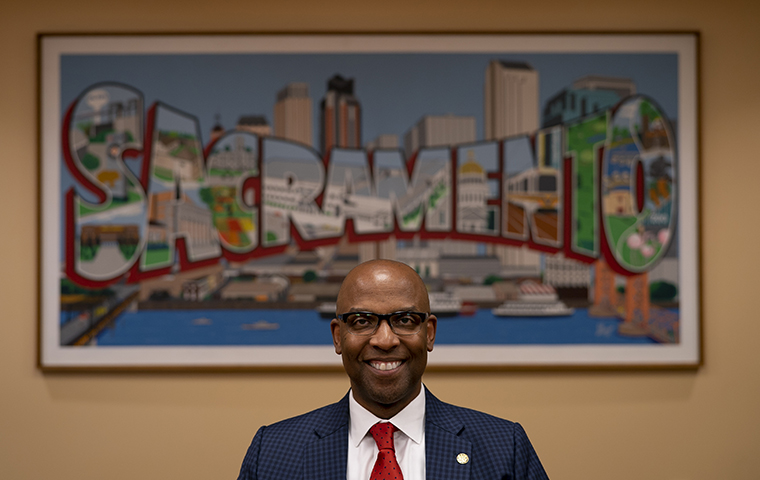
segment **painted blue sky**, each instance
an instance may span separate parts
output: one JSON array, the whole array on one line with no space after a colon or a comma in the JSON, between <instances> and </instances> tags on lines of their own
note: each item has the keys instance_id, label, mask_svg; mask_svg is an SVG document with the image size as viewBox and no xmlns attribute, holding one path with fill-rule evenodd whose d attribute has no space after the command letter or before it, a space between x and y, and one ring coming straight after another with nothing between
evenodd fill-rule
<instances>
[{"instance_id":1,"label":"painted blue sky","mask_svg":"<svg viewBox=\"0 0 760 480\"><path fill-rule=\"evenodd\" d=\"M482 54L309 54L142 55L64 55L61 59L61 113L90 85L106 81L116 81L130 85L144 93L146 106L160 101L196 116L200 123L204 143L208 141L215 115L219 114L224 128L232 129L241 115L264 115L272 125L276 93L290 82L306 82L313 102L314 145L318 148L319 104L326 91L328 79L336 74L355 79L355 94L362 106L362 144L382 134L397 134L402 143L404 133L425 114L443 114L468 115L476 117L477 139L483 139L483 89L486 66L491 59L526 62L539 72L540 111L548 99L580 77L592 74L631 78L636 83L637 92L651 96L672 120L677 117L677 54Z\"/></svg>"}]
</instances>

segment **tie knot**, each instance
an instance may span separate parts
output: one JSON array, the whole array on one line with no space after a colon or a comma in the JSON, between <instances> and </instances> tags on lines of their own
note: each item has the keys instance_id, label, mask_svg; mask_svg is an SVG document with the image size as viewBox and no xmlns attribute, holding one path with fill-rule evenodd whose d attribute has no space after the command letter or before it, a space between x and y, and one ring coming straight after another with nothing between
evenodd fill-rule
<instances>
[{"instance_id":1,"label":"tie knot","mask_svg":"<svg viewBox=\"0 0 760 480\"><path fill-rule=\"evenodd\" d=\"M393 433L398 430L392 423L386 422L379 422L371 427L369 431L376 443L379 450L388 449L394 451Z\"/></svg>"}]
</instances>

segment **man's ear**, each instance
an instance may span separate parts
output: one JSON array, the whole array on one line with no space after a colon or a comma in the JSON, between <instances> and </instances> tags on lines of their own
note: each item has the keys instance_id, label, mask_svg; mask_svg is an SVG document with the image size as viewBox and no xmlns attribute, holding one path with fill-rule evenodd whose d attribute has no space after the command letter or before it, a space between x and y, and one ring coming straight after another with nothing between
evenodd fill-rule
<instances>
[{"instance_id":1,"label":"man's ear","mask_svg":"<svg viewBox=\"0 0 760 480\"><path fill-rule=\"evenodd\" d=\"M437 319L434 315L430 315L426 321L427 325L426 337L427 347L428 352L432 351L434 345L436 333L437 325Z\"/></svg>"},{"instance_id":2,"label":"man's ear","mask_svg":"<svg viewBox=\"0 0 760 480\"><path fill-rule=\"evenodd\" d=\"M331 322L330 325L335 350L336 354L340 355L342 354L341 343L341 326L340 321L334 318Z\"/></svg>"}]
</instances>

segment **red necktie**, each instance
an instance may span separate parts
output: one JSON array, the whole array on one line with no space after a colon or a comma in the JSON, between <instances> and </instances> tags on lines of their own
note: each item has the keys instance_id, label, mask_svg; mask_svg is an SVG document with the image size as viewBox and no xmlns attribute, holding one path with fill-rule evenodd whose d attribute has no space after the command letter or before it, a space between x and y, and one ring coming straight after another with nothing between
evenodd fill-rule
<instances>
[{"instance_id":1,"label":"red necktie","mask_svg":"<svg viewBox=\"0 0 760 480\"><path fill-rule=\"evenodd\" d=\"M374 424L369 430L377 445L379 450L375 464L369 480L403 480L403 475L396 459L393 437L393 433L398 429L392 424L387 422Z\"/></svg>"}]
</instances>

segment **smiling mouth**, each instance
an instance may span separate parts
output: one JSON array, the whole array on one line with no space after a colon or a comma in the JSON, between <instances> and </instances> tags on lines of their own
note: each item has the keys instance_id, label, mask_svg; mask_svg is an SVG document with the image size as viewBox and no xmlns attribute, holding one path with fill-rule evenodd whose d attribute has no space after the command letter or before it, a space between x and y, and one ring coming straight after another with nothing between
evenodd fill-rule
<instances>
[{"instance_id":1,"label":"smiling mouth","mask_svg":"<svg viewBox=\"0 0 760 480\"><path fill-rule=\"evenodd\" d=\"M378 361L369 361L369 365L375 369L385 371L393 370L399 367L403 362L401 361L384 362Z\"/></svg>"}]
</instances>

